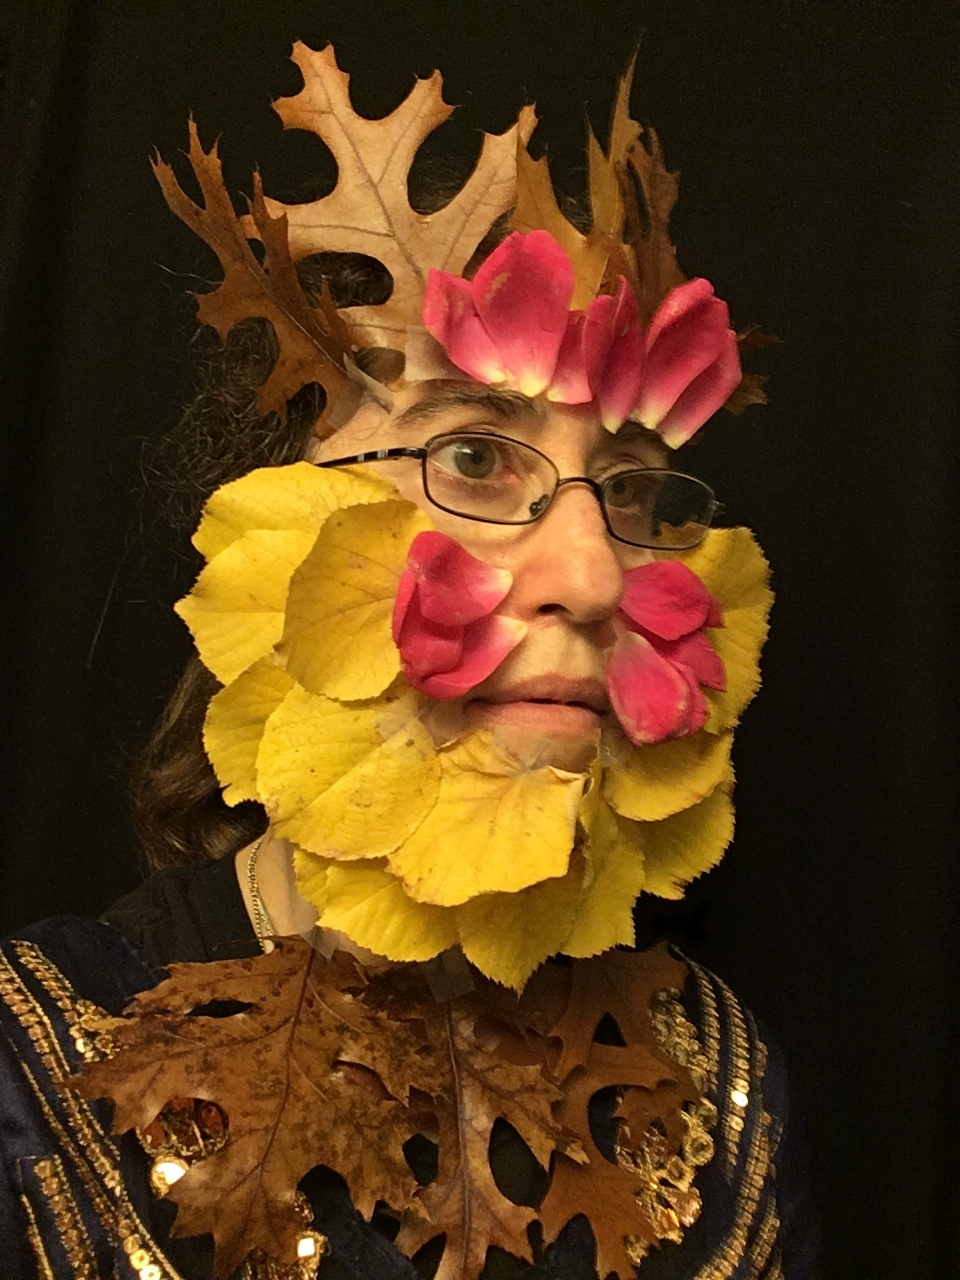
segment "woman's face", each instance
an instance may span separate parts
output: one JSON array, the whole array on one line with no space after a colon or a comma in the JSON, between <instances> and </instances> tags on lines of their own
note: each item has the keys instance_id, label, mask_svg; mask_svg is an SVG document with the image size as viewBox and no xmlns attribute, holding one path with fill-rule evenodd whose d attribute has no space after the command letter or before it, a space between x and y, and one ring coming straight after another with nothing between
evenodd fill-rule
<instances>
[{"instance_id":1,"label":"woman's face","mask_svg":"<svg viewBox=\"0 0 960 1280\"><path fill-rule=\"evenodd\" d=\"M437 732L442 738L469 728L488 728L518 758L575 770L586 768L592 759L602 718L610 713L605 680L607 652L615 640L614 619L622 595L624 570L649 561L652 553L616 541L608 534L595 492L584 484L562 486L546 513L533 525L511 526L483 523L445 512L426 499L419 459L403 459L371 464L428 514L433 524L479 558L513 574L512 588L497 611L524 621L527 635L490 677L461 700L436 705ZM316 461L399 445L418 445L445 431L493 432L533 445L553 461L562 477L587 476L602 482L613 470L666 465L666 450L649 431L628 422L615 437L602 427L594 405L564 406L467 382L451 384L426 384L400 392L391 413L370 402L310 456Z\"/></svg>"}]
</instances>

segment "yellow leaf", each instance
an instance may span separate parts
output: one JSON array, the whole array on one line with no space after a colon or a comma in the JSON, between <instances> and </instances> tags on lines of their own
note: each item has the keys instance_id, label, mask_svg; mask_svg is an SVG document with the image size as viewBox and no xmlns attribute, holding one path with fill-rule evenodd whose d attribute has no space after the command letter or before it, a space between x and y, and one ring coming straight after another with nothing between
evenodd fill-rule
<instances>
[{"instance_id":1,"label":"yellow leaf","mask_svg":"<svg viewBox=\"0 0 960 1280\"><path fill-rule=\"evenodd\" d=\"M208 706L203 733L204 747L219 780L224 787L223 798L228 805L235 805L246 800L258 800L256 760L266 721L293 687L294 681L272 658L266 658L257 662L236 680L213 696Z\"/></svg>"},{"instance_id":2,"label":"yellow leaf","mask_svg":"<svg viewBox=\"0 0 960 1280\"><path fill-rule=\"evenodd\" d=\"M406 894L400 882L382 865L367 863L343 865L332 863L326 868L323 889L323 902L318 921L321 927L340 931L358 945L395 961L418 961L430 959L457 943L455 910L413 902ZM310 855L302 854L296 866L301 892L310 887L307 871Z\"/></svg>"},{"instance_id":3,"label":"yellow leaf","mask_svg":"<svg viewBox=\"0 0 960 1280\"><path fill-rule=\"evenodd\" d=\"M217 489L206 503L201 522L192 539L197 550L209 561L240 537L254 529L295 530L315 536L323 522L333 511L357 504L384 500L397 495L394 487L367 467L322 469L305 462L298 462L287 466L257 469Z\"/></svg>"},{"instance_id":4,"label":"yellow leaf","mask_svg":"<svg viewBox=\"0 0 960 1280\"><path fill-rule=\"evenodd\" d=\"M329 697L356 700L378 696L393 681L400 669L399 654L390 636L393 607L410 544L417 534L432 527L426 515L410 502L398 499L335 512L324 522L309 553L293 577L289 592L282 648L289 671L307 690Z\"/></svg>"},{"instance_id":5,"label":"yellow leaf","mask_svg":"<svg viewBox=\"0 0 960 1280\"><path fill-rule=\"evenodd\" d=\"M306 850L333 858L370 858L390 852L413 832L436 802L440 768L432 742L415 715L415 701L411 698L407 719L384 739L379 729L384 703L347 707L296 686L268 720L257 760L259 791L279 833Z\"/></svg>"},{"instance_id":6,"label":"yellow leaf","mask_svg":"<svg viewBox=\"0 0 960 1280\"><path fill-rule=\"evenodd\" d=\"M633 906L644 885L645 875L644 843L640 825L619 817L605 804L601 802L590 828L590 841L587 857L588 874L571 931L561 947L565 954L576 957L592 956L619 945L633 946L635 938Z\"/></svg>"},{"instance_id":7,"label":"yellow leaf","mask_svg":"<svg viewBox=\"0 0 960 1280\"><path fill-rule=\"evenodd\" d=\"M269 654L281 637L288 584L294 571L309 550L316 534L296 529L278 530L249 530L219 553L200 574L192 591L174 606L176 611L190 629L202 661L223 684L229 684L254 663Z\"/></svg>"},{"instance_id":8,"label":"yellow leaf","mask_svg":"<svg viewBox=\"0 0 960 1280\"><path fill-rule=\"evenodd\" d=\"M768 616L774 598L770 588L770 568L751 531L743 527L710 531L699 547L678 557L702 579L706 587L722 603L724 627L708 630L709 637L725 666L727 685L725 692L704 691L712 710L705 728L712 734L733 727L760 686L759 655L768 631Z\"/></svg>"},{"instance_id":9,"label":"yellow leaf","mask_svg":"<svg viewBox=\"0 0 960 1280\"><path fill-rule=\"evenodd\" d=\"M440 753L441 777L438 803L414 833L389 858L391 870L403 880L408 893L418 901L453 907L485 892L512 893L543 880L566 874L575 828L577 808L583 786L583 776L549 768L525 770L483 732L474 732Z\"/></svg>"},{"instance_id":10,"label":"yellow leaf","mask_svg":"<svg viewBox=\"0 0 960 1280\"><path fill-rule=\"evenodd\" d=\"M641 824L646 872L645 891L670 900L682 898L686 885L693 879L716 866L734 835L734 812L731 794L733 779L732 770L726 779L713 793L698 804L660 822Z\"/></svg>"},{"instance_id":11,"label":"yellow leaf","mask_svg":"<svg viewBox=\"0 0 960 1280\"><path fill-rule=\"evenodd\" d=\"M514 893L483 894L461 905L456 912L462 948L468 960L491 979L519 991L534 970L549 957L559 952L573 927L583 889L584 868L582 856L575 854L565 875L545 880Z\"/></svg>"},{"instance_id":12,"label":"yellow leaf","mask_svg":"<svg viewBox=\"0 0 960 1280\"><path fill-rule=\"evenodd\" d=\"M324 910L327 900L327 879L329 868L333 863L328 859L298 848L293 849L293 863L298 890L301 896L317 910L318 916Z\"/></svg>"},{"instance_id":13,"label":"yellow leaf","mask_svg":"<svg viewBox=\"0 0 960 1280\"><path fill-rule=\"evenodd\" d=\"M514 203L517 137L528 138L536 121L531 108L523 108L516 124L499 136L485 134L476 168L459 193L435 213L424 214L411 208L407 194L410 167L424 139L450 116L452 108L443 101L440 74L416 82L408 97L392 113L379 120L357 116L350 101L348 76L338 68L332 47L314 51L298 41L292 55L303 75L304 87L299 93L274 104L286 127L306 129L318 135L331 150L338 165L338 185L323 198L295 206L267 200L269 213L287 215L290 250L295 260L320 251L364 253L384 263L394 280L390 297L383 305L350 307L344 316L358 345L403 349L406 328L420 325L423 290L431 266L460 275L489 227Z\"/></svg>"},{"instance_id":14,"label":"yellow leaf","mask_svg":"<svg viewBox=\"0 0 960 1280\"><path fill-rule=\"evenodd\" d=\"M733 733L726 732L718 736L702 731L691 736L652 745L633 747L618 730L609 734L610 762L604 774L603 793L610 805L623 817L641 821L657 821L689 807L711 793L728 772Z\"/></svg>"}]
</instances>

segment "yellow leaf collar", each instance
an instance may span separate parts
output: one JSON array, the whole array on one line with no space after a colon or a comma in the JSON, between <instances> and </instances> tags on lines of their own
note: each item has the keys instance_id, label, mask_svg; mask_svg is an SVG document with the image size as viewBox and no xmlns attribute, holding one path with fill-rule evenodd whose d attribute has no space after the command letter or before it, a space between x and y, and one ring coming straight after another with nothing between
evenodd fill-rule
<instances>
[{"instance_id":1,"label":"yellow leaf collar","mask_svg":"<svg viewBox=\"0 0 960 1280\"><path fill-rule=\"evenodd\" d=\"M265 806L275 832L293 842L299 892L318 909L318 923L393 961L424 960L458 943L470 961L492 979L519 989L538 965L555 952L585 957L634 940L632 906L641 889L671 898L718 861L732 836L731 730L759 684L758 660L771 599L766 561L747 529L717 530L683 559L723 606L724 625L709 634L728 671L725 691L709 691L710 716L704 728L688 737L636 749L613 720L603 729L596 762L585 774L519 764L485 731L471 730L451 742L435 744L424 722L425 701L404 681L391 631L392 609L412 539L432 527L426 515L375 474L297 464L252 472L213 494L194 540L208 562L191 593L177 605L205 664L224 685L210 702L203 739L228 805L255 799Z\"/></svg>"}]
</instances>

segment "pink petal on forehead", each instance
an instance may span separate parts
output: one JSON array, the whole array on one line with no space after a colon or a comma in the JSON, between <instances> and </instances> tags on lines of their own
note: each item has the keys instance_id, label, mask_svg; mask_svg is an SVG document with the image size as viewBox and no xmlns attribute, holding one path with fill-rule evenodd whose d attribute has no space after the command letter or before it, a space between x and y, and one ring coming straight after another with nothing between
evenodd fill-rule
<instances>
[{"instance_id":1,"label":"pink petal on forehead","mask_svg":"<svg viewBox=\"0 0 960 1280\"><path fill-rule=\"evenodd\" d=\"M584 327L585 362L593 396L597 402L601 420L607 430L616 431L634 409L642 384L644 361L644 343L635 296L625 277L620 276L617 294L613 297L601 295L594 299L588 310Z\"/></svg>"},{"instance_id":2,"label":"pink petal on forehead","mask_svg":"<svg viewBox=\"0 0 960 1280\"><path fill-rule=\"evenodd\" d=\"M471 289L477 310L487 331L494 339L507 374L524 394L532 397L546 390L552 378L566 329L574 282L573 270L569 258L554 237L545 231L534 231L527 234L515 232L508 236L478 269Z\"/></svg>"},{"instance_id":3,"label":"pink petal on forehead","mask_svg":"<svg viewBox=\"0 0 960 1280\"><path fill-rule=\"evenodd\" d=\"M725 401L736 384L730 385L733 367L731 353L736 359L736 381L740 381L739 362L726 304L716 297L709 282L698 278L676 287L666 297L655 314L646 335L646 363L642 387L635 408L636 416L649 428L658 429L686 391L716 362L719 366L715 375L700 385L698 393L689 399L681 412L681 419L673 422L672 438L689 438Z\"/></svg>"},{"instance_id":4,"label":"pink petal on forehead","mask_svg":"<svg viewBox=\"0 0 960 1280\"><path fill-rule=\"evenodd\" d=\"M506 374L497 344L487 331L477 312L470 283L458 276L431 268L425 290L422 313L425 328L443 347L453 364L470 376L486 384L503 381Z\"/></svg>"}]
</instances>

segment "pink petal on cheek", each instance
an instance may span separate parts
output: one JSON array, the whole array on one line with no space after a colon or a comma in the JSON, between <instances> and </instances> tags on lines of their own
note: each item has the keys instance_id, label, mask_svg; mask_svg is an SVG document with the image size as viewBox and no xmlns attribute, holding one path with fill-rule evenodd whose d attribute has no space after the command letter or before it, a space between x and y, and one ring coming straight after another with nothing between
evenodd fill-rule
<instances>
[{"instance_id":1,"label":"pink petal on cheek","mask_svg":"<svg viewBox=\"0 0 960 1280\"><path fill-rule=\"evenodd\" d=\"M624 573L624 591L620 606L622 613L642 628L665 640L673 640L698 630L706 623L713 601L697 575L681 562L665 560L636 567Z\"/></svg>"},{"instance_id":2,"label":"pink petal on cheek","mask_svg":"<svg viewBox=\"0 0 960 1280\"><path fill-rule=\"evenodd\" d=\"M485 327L476 309L470 282L449 273L431 269L424 294L422 317L425 328L443 347L452 362L470 376L486 384L503 381L505 373L497 344Z\"/></svg>"},{"instance_id":3,"label":"pink petal on cheek","mask_svg":"<svg viewBox=\"0 0 960 1280\"><path fill-rule=\"evenodd\" d=\"M658 425L657 430L665 442L672 448L677 448L691 438L708 419L724 405L741 380L742 370L735 335L728 329L722 350L717 359L695 379L679 397Z\"/></svg>"},{"instance_id":4,"label":"pink petal on cheek","mask_svg":"<svg viewBox=\"0 0 960 1280\"><path fill-rule=\"evenodd\" d=\"M691 735L702 728L709 716L709 707L697 681L695 674L684 665L678 665L677 670L688 686L690 693L690 700L683 728L675 736L679 737Z\"/></svg>"},{"instance_id":5,"label":"pink petal on cheek","mask_svg":"<svg viewBox=\"0 0 960 1280\"><path fill-rule=\"evenodd\" d=\"M408 567L401 576L399 586L392 617L392 635L394 643L399 647L401 629L412 597L417 585L417 579L412 569Z\"/></svg>"},{"instance_id":6,"label":"pink petal on cheek","mask_svg":"<svg viewBox=\"0 0 960 1280\"><path fill-rule=\"evenodd\" d=\"M423 680L437 673L449 671L456 668L462 657L464 638L464 628L444 626L424 617L420 611L418 601L415 596L410 602L402 625L399 630L397 645L402 659L404 676L414 688L423 689Z\"/></svg>"},{"instance_id":7,"label":"pink petal on cheek","mask_svg":"<svg viewBox=\"0 0 960 1280\"><path fill-rule=\"evenodd\" d=\"M473 556L455 540L444 534L430 530L417 535L412 544L408 556L408 564L419 583L419 604L424 616L445 625L462 625L473 622L491 613L506 596L512 583L512 576L508 570L496 568Z\"/></svg>"},{"instance_id":8,"label":"pink petal on cheek","mask_svg":"<svg viewBox=\"0 0 960 1280\"><path fill-rule=\"evenodd\" d=\"M659 655L649 642L637 634L629 633L619 638L612 651L607 672L607 681L612 707L628 738L636 745L651 744L690 733L691 706L695 692L703 700L695 682Z\"/></svg>"},{"instance_id":9,"label":"pink petal on cheek","mask_svg":"<svg viewBox=\"0 0 960 1280\"><path fill-rule=\"evenodd\" d=\"M415 686L429 696L441 699L452 699L461 697L488 677L524 637L527 627L521 620L502 616L492 616L481 620L465 628L462 660L456 669L428 677Z\"/></svg>"},{"instance_id":10,"label":"pink petal on cheek","mask_svg":"<svg viewBox=\"0 0 960 1280\"><path fill-rule=\"evenodd\" d=\"M493 335L505 371L516 383L521 392L532 397L544 391L550 384L566 329L569 305L573 290L573 269L565 252L553 236L543 230L525 234L514 232L489 256L477 271L471 289L477 312L488 334Z\"/></svg>"},{"instance_id":11,"label":"pink petal on cheek","mask_svg":"<svg viewBox=\"0 0 960 1280\"><path fill-rule=\"evenodd\" d=\"M660 655L676 665L681 665L689 669L698 684L718 691L726 688L726 678L723 662L711 644L709 638L701 631L670 641L658 641L656 647Z\"/></svg>"}]
</instances>

